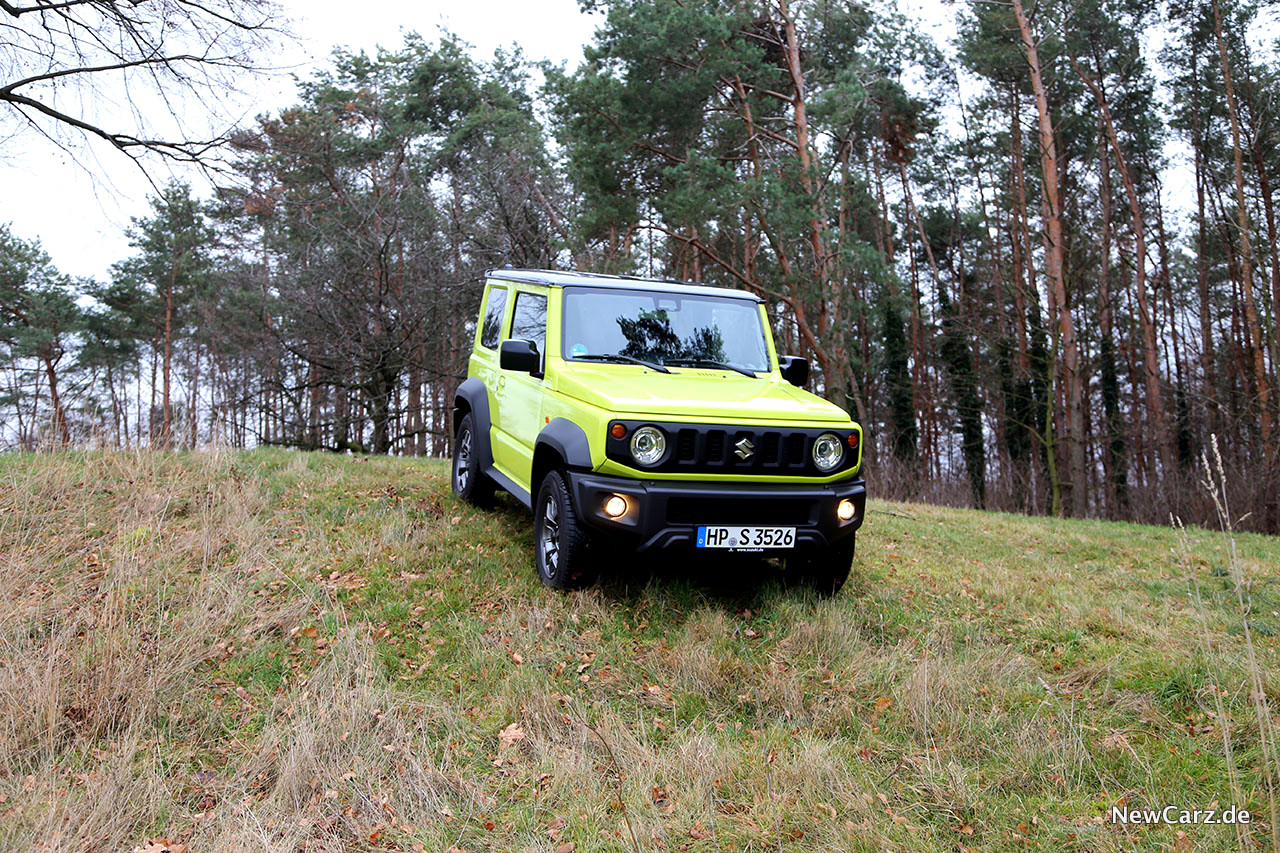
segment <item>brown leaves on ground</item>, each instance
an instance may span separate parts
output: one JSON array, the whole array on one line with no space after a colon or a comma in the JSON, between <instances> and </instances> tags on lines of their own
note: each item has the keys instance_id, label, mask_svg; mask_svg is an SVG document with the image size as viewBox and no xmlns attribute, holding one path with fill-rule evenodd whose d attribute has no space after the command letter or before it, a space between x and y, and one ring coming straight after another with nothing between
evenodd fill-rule
<instances>
[{"instance_id":1,"label":"brown leaves on ground","mask_svg":"<svg viewBox=\"0 0 1280 853\"><path fill-rule=\"evenodd\" d=\"M132 853L184 853L187 849L186 845L178 842L171 842L166 838L150 839L146 844L133 848Z\"/></svg>"}]
</instances>

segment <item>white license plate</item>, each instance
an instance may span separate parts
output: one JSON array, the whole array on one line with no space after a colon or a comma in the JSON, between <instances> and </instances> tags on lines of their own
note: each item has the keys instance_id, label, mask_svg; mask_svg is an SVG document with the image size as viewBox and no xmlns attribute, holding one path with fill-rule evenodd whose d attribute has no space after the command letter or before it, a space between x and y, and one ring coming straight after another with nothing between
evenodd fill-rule
<instances>
[{"instance_id":1,"label":"white license plate","mask_svg":"<svg viewBox=\"0 0 1280 853\"><path fill-rule=\"evenodd\" d=\"M795 543L795 527L755 526L699 526L696 544L697 548L708 548L742 550L755 550L785 548L792 548Z\"/></svg>"}]
</instances>

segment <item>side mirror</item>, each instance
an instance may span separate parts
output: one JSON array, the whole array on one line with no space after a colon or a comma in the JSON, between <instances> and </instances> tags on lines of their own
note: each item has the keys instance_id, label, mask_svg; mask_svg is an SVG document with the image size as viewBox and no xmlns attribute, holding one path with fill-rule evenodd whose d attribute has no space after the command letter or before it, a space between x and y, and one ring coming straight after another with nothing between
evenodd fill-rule
<instances>
[{"instance_id":1,"label":"side mirror","mask_svg":"<svg viewBox=\"0 0 1280 853\"><path fill-rule=\"evenodd\" d=\"M810 362L805 358L793 356L781 356L779 360L780 370L784 379L798 387L804 387L807 383L810 371Z\"/></svg>"},{"instance_id":2,"label":"side mirror","mask_svg":"<svg viewBox=\"0 0 1280 853\"><path fill-rule=\"evenodd\" d=\"M499 359L501 369L535 374L540 371L541 359L536 345L533 341L518 339L503 340L500 346Z\"/></svg>"}]
</instances>

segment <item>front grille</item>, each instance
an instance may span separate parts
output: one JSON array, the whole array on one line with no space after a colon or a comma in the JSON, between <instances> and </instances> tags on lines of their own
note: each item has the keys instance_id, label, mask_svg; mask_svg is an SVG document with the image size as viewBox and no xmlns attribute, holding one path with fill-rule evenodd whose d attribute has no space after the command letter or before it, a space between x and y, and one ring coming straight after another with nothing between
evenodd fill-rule
<instances>
[{"instance_id":1,"label":"front grille","mask_svg":"<svg viewBox=\"0 0 1280 853\"><path fill-rule=\"evenodd\" d=\"M812 442L821 434L831 431L843 437L855 429L851 426L839 429L793 429L737 428L718 425L670 424L639 421L613 421L610 426L620 424L627 428L623 438L614 438L610 432L606 440L606 457L631 468L638 467L631 456L629 447L631 435L639 426L650 425L659 427L667 435L668 449L666 457L656 466L647 470L666 473L749 474L795 476L820 476L811 459ZM859 454L857 449L847 449L844 460L837 471L845 471L857 464Z\"/></svg>"},{"instance_id":2,"label":"front grille","mask_svg":"<svg viewBox=\"0 0 1280 853\"><path fill-rule=\"evenodd\" d=\"M667 501L667 522L673 524L705 524L802 525L811 523L816 501L809 499L722 498L673 497Z\"/></svg>"}]
</instances>

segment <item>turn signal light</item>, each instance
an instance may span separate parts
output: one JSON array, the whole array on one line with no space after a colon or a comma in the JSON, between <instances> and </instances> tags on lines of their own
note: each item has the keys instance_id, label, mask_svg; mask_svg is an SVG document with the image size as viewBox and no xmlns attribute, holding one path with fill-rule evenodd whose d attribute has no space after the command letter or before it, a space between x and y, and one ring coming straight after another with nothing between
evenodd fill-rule
<instances>
[{"instance_id":1,"label":"turn signal light","mask_svg":"<svg viewBox=\"0 0 1280 853\"><path fill-rule=\"evenodd\" d=\"M603 509L606 515L615 519L620 517L626 513L627 509L627 501L621 496L616 494L611 496L605 501Z\"/></svg>"},{"instance_id":2,"label":"turn signal light","mask_svg":"<svg viewBox=\"0 0 1280 853\"><path fill-rule=\"evenodd\" d=\"M843 522L848 522L854 517L856 510L854 504L849 499L842 499L837 506L837 516Z\"/></svg>"},{"instance_id":3,"label":"turn signal light","mask_svg":"<svg viewBox=\"0 0 1280 853\"><path fill-rule=\"evenodd\" d=\"M847 441L849 448L857 448L860 441L859 433L855 432L851 432L848 436Z\"/></svg>"},{"instance_id":4,"label":"turn signal light","mask_svg":"<svg viewBox=\"0 0 1280 853\"><path fill-rule=\"evenodd\" d=\"M625 437L627 433L627 429L623 424L615 423L610 430L610 434L617 439L621 439Z\"/></svg>"}]
</instances>

